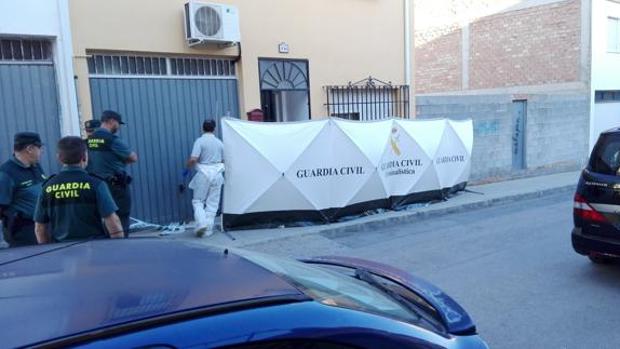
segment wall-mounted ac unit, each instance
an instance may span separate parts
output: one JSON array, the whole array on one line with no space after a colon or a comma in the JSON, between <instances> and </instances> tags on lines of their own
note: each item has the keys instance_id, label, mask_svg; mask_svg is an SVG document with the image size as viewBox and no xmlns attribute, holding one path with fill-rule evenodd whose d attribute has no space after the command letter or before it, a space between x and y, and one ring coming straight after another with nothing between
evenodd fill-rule
<instances>
[{"instance_id":1,"label":"wall-mounted ac unit","mask_svg":"<svg viewBox=\"0 0 620 349\"><path fill-rule=\"evenodd\" d=\"M232 44L240 42L239 15L237 8L229 5L194 1L190 1L185 4L185 27L187 40L190 46L209 43Z\"/></svg>"}]
</instances>

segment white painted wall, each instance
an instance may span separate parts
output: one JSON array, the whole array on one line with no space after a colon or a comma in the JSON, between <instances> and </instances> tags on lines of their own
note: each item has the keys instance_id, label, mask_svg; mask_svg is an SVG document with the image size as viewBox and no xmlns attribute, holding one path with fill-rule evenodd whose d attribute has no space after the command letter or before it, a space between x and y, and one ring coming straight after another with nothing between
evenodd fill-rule
<instances>
[{"instance_id":1,"label":"white painted wall","mask_svg":"<svg viewBox=\"0 0 620 349\"><path fill-rule=\"evenodd\" d=\"M35 37L44 37L52 40L54 49L54 60L57 79L61 119L61 135L80 135L80 124L77 107L72 60L72 39L69 20L69 9L68 0L0 0L0 36Z\"/></svg>"},{"instance_id":2,"label":"white painted wall","mask_svg":"<svg viewBox=\"0 0 620 349\"><path fill-rule=\"evenodd\" d=\"M598 135L602 132L615 127L620 127L620 102L616 103L598 103L594 105L594 112L595 116L594 122L591 127L596 138L593 139L592 142L596 142Z\"/></svg>"},{"instance_id":3,"label":"white painted wall","mask_svg":"<svg viewBox=\"0 0 620 349\"><path fill-rule=\"evenodd\" d=\"M287 117L286 121L308 121L310 118L308 107L308 95L306 91L283 91L282 94L283 96L284 112Z\"/></svg>"},{"instance_id":4,"label":"white painted wall","mask_svg":"<svg viewBox=\"0 0 620 349\"><path fill-rule=\"evenodd\" d=\"M591 37L592 43L591 98L590 149L594 147L600 133L607 129L620 126L620 103L600 103L596 104L594 100L596 90L620 90L620 53L612 53L607 51L607 34L608 17L613 17L620 18L620 3L615 1L607 0L592 0L592 26Z\"/></svg>"},{"instance_id":5,"label":"white painted wall","mask_svg":"<svg viewBox=\"0 0 620 349\"><path fill-rule=\"evenodd\" d=\"M613 17L620 18L620 3L607 0L593 0L592 7L592 86L594 90L620 90L620 53L611 53L607 52L607 17Z\"/></svg>"}]
</instances>

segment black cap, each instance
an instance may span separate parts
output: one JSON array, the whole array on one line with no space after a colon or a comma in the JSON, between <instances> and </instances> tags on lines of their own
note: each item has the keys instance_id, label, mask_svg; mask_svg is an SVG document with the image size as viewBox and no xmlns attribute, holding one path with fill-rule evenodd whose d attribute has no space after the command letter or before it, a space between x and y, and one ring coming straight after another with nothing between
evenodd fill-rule
<instances>
[{"instance_id":1,"label":"black cap","mask_svg":"<svg viewBox=\"0 0 620 349\"><path fill-rule=\"evenodd\" d=\"M105 122L109 120L115 120L119 122L119 124L123 125L125 124L122 120L122 118L120 114L114 111L110 110L107 110L102 112L101 117L101 122Z\"/></svg>"},{"instance_id":2,"label":"black cap","mask_svg":"<svg viewBox=\"0 0 620 349\"><path fill-rule=\"evenodd\" d=\"M84 126L86 130L93 130L100 127L101 126L101 122L100 120L92 119L93 120L89 120L85 121Z\"/></svg>"},{"instance_id":3,"label":"black cap","mask_svg":"<svg viewBox=\"0 0 620 349\"><path fill-rule=\"evenodd\" d=\"M38 133L32 132L19 132L21 133L16 133L14 137L14 146L19 147L19 146L24 147L30 145L34 145L40 147L43 145L43 144L40 137Z\"/></svg>"}]
</instances>

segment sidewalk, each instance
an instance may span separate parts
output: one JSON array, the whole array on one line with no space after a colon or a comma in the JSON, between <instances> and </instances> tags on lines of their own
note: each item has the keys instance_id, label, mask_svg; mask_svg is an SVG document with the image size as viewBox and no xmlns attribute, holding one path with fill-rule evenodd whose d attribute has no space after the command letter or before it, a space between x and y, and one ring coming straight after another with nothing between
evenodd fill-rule
<instances>
[{"instance_id":1,"label":"sidewalk","mask_svg":"<svg viewBox=\"0 0 620 349\"><path fill-rule=\"evenodd\" d=\"M508 181L469 187L466 192L461 192L444 202L434 203L404 211L389 211L385 213L371 215L350 221L325 225L303 227L231 231L226 234L218 232L211 236L199 240L195 238L191 229L183 233L168 235L164 238L175 239L190 239L204 242L205 244L232 247L240 247L315 234L338 234L359 231L365 231L378 229L400 224L410 223L447 214L467 211L508 202L535 198L559 192L569 192L574 190L578 181L580 172L576 171ZM157 236L158 233L137 233L133 236Z\"/></svg>"}]
</instances>

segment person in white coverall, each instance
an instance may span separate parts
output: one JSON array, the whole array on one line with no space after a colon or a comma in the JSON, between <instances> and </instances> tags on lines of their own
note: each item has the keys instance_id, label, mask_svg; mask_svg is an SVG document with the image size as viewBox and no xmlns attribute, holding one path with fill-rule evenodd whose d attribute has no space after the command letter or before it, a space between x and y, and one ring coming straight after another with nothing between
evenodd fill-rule
<instances>
[{"instance_id":1,"label":"person in white coverall","mask_svg":"<svg viewBox=\"0 0 620 349\"><path fill-rule=\"evenodd\" d=\"M203 130L203 135L197 139L194 143L190 158L186 166L190 169L196 167L196 173L190 182L188 187L193 190L193 197L192 202L196 227L195 231L198 237L209 236L213 234L214 228L214 222L219 206L222 186L224 182L223 172L224 172L223 144L214 134L216 124L214 120L205 120L202 126Z\"/></svg>"}]
</instances>

